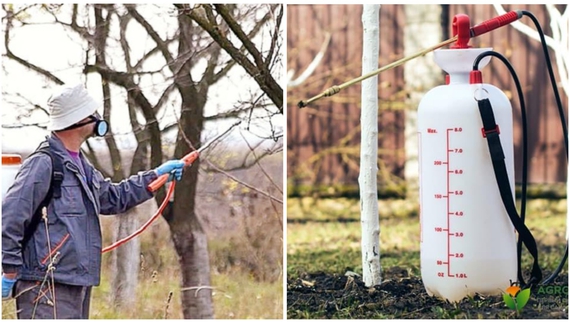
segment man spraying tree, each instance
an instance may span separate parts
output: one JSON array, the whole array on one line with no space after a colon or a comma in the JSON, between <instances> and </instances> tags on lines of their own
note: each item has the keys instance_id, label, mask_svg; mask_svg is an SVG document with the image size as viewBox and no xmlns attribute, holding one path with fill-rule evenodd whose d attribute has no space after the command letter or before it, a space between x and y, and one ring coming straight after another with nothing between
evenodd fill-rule
<instances>
[{"instance_id":1,"label":"man spraying tree","mask_svg":"<svg viewBox=\"0 0 570 323\"><path fill-rule=\"evenodd\" d=\"M109 124L96 113L99 106L82 85L64 86L56 91L48 101L50 115L48 129L52 131L40 148L25 161L8 191L2 205L2 298L15 296L18 318L23 319L39 318L52 319L88 318L92 286L100 284L102 238L98 215L119 214L153 197L153 192L148 188L149 184L163 174L174 174L168 178L180 180L185 164L182 160L170 160L153 170L142 172L118 183L113 183L107 179L86 160L80 150L81 145L91 136L105 136Z\"/></svg>"}]
</instances>

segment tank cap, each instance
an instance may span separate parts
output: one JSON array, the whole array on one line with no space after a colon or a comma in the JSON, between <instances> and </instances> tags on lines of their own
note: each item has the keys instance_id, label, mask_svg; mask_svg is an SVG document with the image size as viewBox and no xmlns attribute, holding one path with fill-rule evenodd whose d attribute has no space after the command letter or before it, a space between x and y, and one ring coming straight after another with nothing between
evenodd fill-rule
<instances>
[{"instance_id":1,"label":"tank cap","mask_svg":"<svg viewBox=\"0 0 570 323\"><path fill-rule=\"evenodd\" d=\"M481 71L477 70L475 70L470 72L470 84L479 84L483 83L482 79L482 75Z\"/></svg>"},{"instance_id":2,"label":"tank cap","mask_svg":"<svg viewBox=\"0 0 570 323\"><path fill-rule=\"evenodd\" d=\"M456 34L458 38L455 44L450 47L453 49L463 49L472 47L468 44L470 39L470 20L468 15L464 14L458 14L454 16L452 24L452 32L455 37Z\"/></svg>"}]
</instances>

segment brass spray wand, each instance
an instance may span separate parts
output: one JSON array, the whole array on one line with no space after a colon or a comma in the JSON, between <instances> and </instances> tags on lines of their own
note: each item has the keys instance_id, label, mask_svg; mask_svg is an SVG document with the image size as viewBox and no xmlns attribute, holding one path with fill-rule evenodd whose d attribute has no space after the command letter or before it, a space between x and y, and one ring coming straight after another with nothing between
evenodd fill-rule
<instances>
[{"instance_id":1,"label":"brass spray wand","mask_svg":"<svg viewBox=\"0 0 570 323\"><path fill-rule=\"evenodd\" d=\"M366 79L376 75L380 73L402 65L408 61L424 55L434 50L457 41L458 37L455 36L436 45L416 53L407 57L402 58L385 66L379 69L366 74L359 77L346 82L340 85L335 85L319 94L305 101L301 100L298 104L298 108L303 108L316 101L324 97L329 97L334 95L340 92L340 90L360 82Z\"/></svg>"}]
</instances>

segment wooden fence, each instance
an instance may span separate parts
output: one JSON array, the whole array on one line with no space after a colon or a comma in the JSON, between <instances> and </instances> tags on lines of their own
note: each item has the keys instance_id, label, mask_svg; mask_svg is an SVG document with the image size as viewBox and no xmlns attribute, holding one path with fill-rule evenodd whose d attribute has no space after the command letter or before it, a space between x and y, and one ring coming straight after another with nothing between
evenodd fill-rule
<instances>
[{"instance_id":1,"label":"wooden fence","mask_svg":"<svg viewBox=\"0 0 570 323\"><path fill-rule=\"evenodd\" d=\"M357 184L359 167L360 115L360 84L350 87L333 97L322 99L312 106L300 110L296 105L298 101L314 96L330 86L339 84L361 75L362 40L361 5L288 5L287 10L287 35L288 71L294 71L294 77L298 76L310 63L329 34L331 39L324 57L318 68L302 85L288 88L287 111L287 172L290 188L301 185L324 186ZM529 131L529 180L533 183L554 183L566 181L566 159L561 127L540 43L525 36L511 27L505 27L471 40L472 47L492 47L507 57L517 72L522 85L526 101ZM406 155L404 148L404 128L407 90L404 80L404 67L399 67L379 75L379 149L380 183L403 180ZM383 66L404 56L403 30L406 23L403 5L382 5L380 12L380 49L379 66ZM497 62L483 69L484 81L500 88L513 100L515 130L514 137L515 142L516 178L521 179L521 123L516 89L506 68ZM449 38L449 23L455 14L464 13L470 16L472 25L497 15L491 5L444 5L442 12L442 40ZM545 32L549 33L548 15L543 5L523 5L519 6L506 6L506 10L521 9L530 11L537 16ZM560 87L564 108L568 99ZM558 79L557 68L551 51L552 62ZM523 17L524 23L530 23L530 19ZM443 72L441 78L442 85L445 78Z\"/></svg>"}]
</instances>

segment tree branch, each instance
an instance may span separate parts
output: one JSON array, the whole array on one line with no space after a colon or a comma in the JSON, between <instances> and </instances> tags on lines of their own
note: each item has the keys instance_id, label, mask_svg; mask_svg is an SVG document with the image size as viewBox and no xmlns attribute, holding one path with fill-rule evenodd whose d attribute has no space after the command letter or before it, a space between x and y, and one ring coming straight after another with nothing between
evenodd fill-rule
<instances>
[{"instance_id":1,"label":"tree branch","mask_svg":"<svg viewBox=\"0 0 570 323\"><path fill-rule=\"evenodd\" d=\"M258 68L265 66L262 55L257 48L244 32L241 27L229 12L226 5L220 4L213 4L216 10L227 24L232 31L238 38L252 56ZM265 15L268 16L269 12Z\"/></svg>"},{"instance_id":2,"label":"tree branch","mask_svg":"<svg viewBox=\"0 0 570 323\"><path fill-rule=\"evenodd\" d=\"M280 4L279 7L281 9L277 17L277 18L271 41L270 49L267 55L266 60L266 68L270 70L270 65L273 59L273 54L277 45L277 41L279 37L279 31L281 23L283 16L284 9L282 4Z\"/></svg>"},{"instance_id":3,"label":"tree branch","mask_svg":"<svg viewBox=\"0 0 570 323\"><path fill-rule=\"evenodd\" d=\"M259 85L262 91L264 91L277 107L281 114L283 111L283 90L279 85L266 70L256 68L256 66L244 55L222 34L217 26L209 23L197 10L187 8L189 7L184 4L182 12L187 15L192 19L212 37L237 63L243 67L246 71ZM200 6L207 12L211 12L211 7L207 5Z\"/></svg>"},{"instance_id":4,"label":"tree branch","mask_svg":"<svg viewBox=\"0 0 570 323\"><path fill-rule=\"evenodd\" d=\"M262 159L260 158L256 155L255 150L248 141L243 134L243 133L239 132L242 137L242 138L247 145L251 152L251 153L254 157L255 164L257 165L260 170L264 175L277 190L282 194L284 194L280 186L275 183L270 175L265 171L264 167L261 166L260 162L258 162Z\"/></svg>"},{"instance_id":5,"label":"tree branch","mask_svg":"<svg viewBox=\"0 0 570 323\"><path fill-rule=\"evenodd\" d=\"M23 59L12 52L10 48L10 32L14 16L13 10L3 5L4 9L6 12L6 19L7 19L5 32L4 37L6 52L6 57L14 60L23 66L44 76L55 83L60 85L65 83L60 79L50 72Z\"/></svg>"},{"instance_id":6,"label":"tree branch","mask_svg":"<svg viewBox=\"0 0 570 323\"><path fill-rule=\"evenodd\" d=\"M153 167L162 163L162 149L159 126L152 106L138 85L133 81L133 76L126 73L111 70L99 65L85 65L85 73L96 72L111 82L121 86L126 90L129 97L140 107L146 122L146 126L150 132L151 154L151 166Z\"/></svg>"},{"instance_id":7,"label":"tree branch","mask_svg":"<svg viewBox=\"0 0 570 323\"><path fill-rule=\"evenodd\" d=\"M106 46L109 33L109 20L111 15L110 11L105 19L102 14L102 8L98 5L94 5L95 27L95 34L94 36L96 64L107 67L106 58ZM122 159L114 137L111 133L105 136L105 140L110 154L113 173L112 180L116 182L120 181L124 176L122 166ZM105 74L100 74L103 81L101 85L103 94L103 103L104 109L103 114L103 118L109 122L109 126L111 126L111 99L110 86L107 78Z\"/></svg>"},{"instance_id":8,"label":"tree branch","mask_svg":"<svg viewBox=\"0 0 570 323\"><path fill-rule=\"evenodd\" d=\"M156 43L158 48L166 60L171 71L174 73L176 69L175 62L166 44L160 37L151 25L139 13L135 8L136 5L125 4L125 7L129 13L147 32L151 38Z\"/></svg>"}]
</instances>

